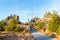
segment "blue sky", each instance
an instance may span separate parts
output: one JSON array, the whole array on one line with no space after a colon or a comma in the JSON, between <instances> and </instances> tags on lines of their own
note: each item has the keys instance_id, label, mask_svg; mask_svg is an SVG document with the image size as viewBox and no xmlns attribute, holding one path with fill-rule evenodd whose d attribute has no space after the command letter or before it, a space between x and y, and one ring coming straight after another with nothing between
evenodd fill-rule
<instances>
[{"instance_id":1,"label":"blue sky","mask_svg":"<svg viewBox=\"0 0 60 40\"><path fill-rule=\"evenodd\" d=\"M44 13L46 12L55 10L55 11L59 12L58 15L60 12L59 13L60 7L60 0L0 0L0 20L4 19L8 16L12 14L13 16L14 14L19 16L20 17L20 21L25 22L27 22L29 18L30 20L31 18L36 16L37 17L41 17L39 18L43 17Z\"/></svg>"}]
</instances>

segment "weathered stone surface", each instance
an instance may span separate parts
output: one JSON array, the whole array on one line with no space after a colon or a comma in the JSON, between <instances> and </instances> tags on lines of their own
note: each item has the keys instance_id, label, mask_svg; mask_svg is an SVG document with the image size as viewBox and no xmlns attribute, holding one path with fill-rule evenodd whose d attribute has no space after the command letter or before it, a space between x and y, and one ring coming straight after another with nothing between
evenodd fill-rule
<instances>
[{"instance_id":1,"label":"weathered stone surface","mask_svg":"<svg viewBox=\"0 0 60 40\"><path fill-rule=\"evenodd\" d=\"M33 40L33 37L32 39L31 34L29 37L29 33L18 33L18 35L15 33L7 33L6 36L0 36L0 40ZM19 36L19 34L20 34L20 35Z\"/></svg>"}]
</instances>

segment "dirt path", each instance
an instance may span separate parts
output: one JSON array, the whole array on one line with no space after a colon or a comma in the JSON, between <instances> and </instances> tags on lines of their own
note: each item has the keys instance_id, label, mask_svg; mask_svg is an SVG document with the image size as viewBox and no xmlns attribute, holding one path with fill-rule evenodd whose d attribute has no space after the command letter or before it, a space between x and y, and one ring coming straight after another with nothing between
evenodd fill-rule
<instances>
[{"instance_id":1,"label":"dirt path","mask_svg":"<svg viewBox=\"0 0 60 40\"><path fill-rule=\"evenodd\" d=\"M54 40L54 39L45 35L41 33L36 31L36 30L31 29L30 32L34 39L37 40Z\"/></svg>"}]
</instances>

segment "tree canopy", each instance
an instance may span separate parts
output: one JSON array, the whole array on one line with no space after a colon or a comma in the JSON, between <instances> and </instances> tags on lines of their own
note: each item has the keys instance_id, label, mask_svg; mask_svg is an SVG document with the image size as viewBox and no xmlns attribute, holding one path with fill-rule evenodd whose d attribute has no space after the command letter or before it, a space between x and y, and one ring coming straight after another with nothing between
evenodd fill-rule
<instances>
[{"instance_id":1,"label":"tree canopy","mask_svg":"<svg viewBox=\"0 0 60 40\"><path fill-rule=\"evenodd\" d=\"M59 30L60 26L60 19L59 15L56 15L58 14L54 12L51 17L51 19L48 24L48 30L54 32L58 33L60 29Z\"/></svg>"}]
</instances>

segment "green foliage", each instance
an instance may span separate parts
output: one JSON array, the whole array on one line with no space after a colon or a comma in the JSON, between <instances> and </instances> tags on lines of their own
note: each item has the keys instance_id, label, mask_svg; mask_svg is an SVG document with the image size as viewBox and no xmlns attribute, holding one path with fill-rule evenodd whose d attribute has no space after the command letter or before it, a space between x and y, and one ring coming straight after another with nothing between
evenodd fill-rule
<instances>
[{"instance_id":1,"label":"green foliage","mask_svg":"<svg viewBox=\"0 0 60 40\"><path fill-rule=\"evenodd\" d=\"M37 26L38 24L38 22L34 22L34 25Z\"/></svg>"},{"instance_id":2,"label":"green foliage","mask_svg":"<svg viewBox=\"0 0 60 40\"><path fill-rule=\"evenodd\" d=\"M5 31L18 31L19 29L18 25L17 27L18 22L19 21L14 18L16 17L12 17L9 24L5 29Z\"/></svg>"},{"instance_id":3,"label":"green foliage","mask_svg":"<svg viewBox=\"0 0 60 40\"><path fill-rule=\"evenodd\" d=\"M60 25L56 31L57 34L60 35Z\"/></svg>"},{"instance_id":4,"label":"green foliage","mask_svg":"<svg viewBox=\"0 0 60 40\"><path fill-rule=\"evenodd\" d=\"M5 21L2 20L0 23L0 31L4 31L5 25Z\"/></svg>"},{"instance_id":5,"label":"green foliage","mask_svg":"<svg viewBox=\"0 0 60 40\"><path fill-rule=\"evenodd\" d=\"M60 23L60 17L54 12L51 17L51 19L48 24L48 30L52 32L57 32L58 34L59 30L59 28L58 30Z\"/></svg>"},{"instance_id":6,"label":"green foliage","mask_svg":"<svg viewBox=\"0 0 60 40\"><path fill-rule=\"evenodd\" d=\"M43 28L44 26L44 22L38 22L38 28L39 30Z\"/></svg>"},{"instance_id":7,"label":"green foliage","mask_svg":"<svg viewBox=\"0 0 60 40\"><path fill-rule=\"evenodd\" d=\"M5 28L5 31L21 31L20 28L21 27L15 26L10 26L9 28L9 26Z\"/></svg>"},{"instance_id":8,"label":"green foliage","mask_svg":"<svg viewBox=\"0 0 60 40\"><path fill-rule=\"evenodd\" d=\"M38 22L37 25L38 26L37 29L39 30L43 28L44 26L44 22Z\"/></svg>"}]
</instances>

